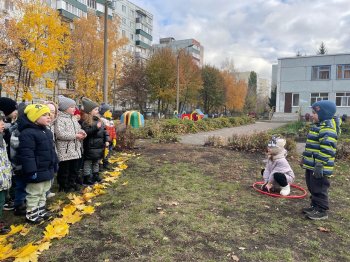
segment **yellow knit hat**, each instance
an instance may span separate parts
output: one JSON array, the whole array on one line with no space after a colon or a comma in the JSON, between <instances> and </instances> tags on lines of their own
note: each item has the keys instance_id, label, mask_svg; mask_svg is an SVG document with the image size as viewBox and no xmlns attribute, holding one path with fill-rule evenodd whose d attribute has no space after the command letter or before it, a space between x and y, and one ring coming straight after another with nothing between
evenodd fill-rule
<instances>
[{"instance_id":1,"label":"yellow knit hat","mask_svg":"<svg viewBox=\"0 0 350 262\"><path fill-rule=\"evenodd\" d=\"M112 118L112 114L110 110L107 110L103 115L105 118L110 119Z\"/></svg>"},{"instance_id":2,"label":"yellow knit hat","mask_svg":"<svg viewBox=\"0 0 350 262\"><path fill-rule=\"evenodd\" d=\"M35 122L43 115L47 113L50 113L50 110L48 106L40 104L31 104L26 107L24 112L27 116L27 117L31 122Z\"/></svg>"}]
</instances>

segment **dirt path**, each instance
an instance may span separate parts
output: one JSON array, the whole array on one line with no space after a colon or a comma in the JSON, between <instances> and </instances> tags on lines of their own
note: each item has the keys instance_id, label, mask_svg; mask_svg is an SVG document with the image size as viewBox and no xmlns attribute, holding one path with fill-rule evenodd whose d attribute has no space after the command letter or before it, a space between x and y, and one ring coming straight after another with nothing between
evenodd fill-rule
<instances>
[{"instance_id":1,"label":"dirt path","mask_svg":"<svg viewBox=\"0 0 350 262\"><path fill-rule=\"evenodd\" d=\"M287 123L267 122L257 122L254 124L246 125L237 127L227 128L217 130L208 132L200 132L200 133L184 135L180 137L180 142L184 144L200 145L204 145L204 144L208 137L213 136L219 136L227 138L232 136L234 134L250 134L252 133L264 131L272 129L277 128L286 124Z\"/></svg>"}]
</instances>

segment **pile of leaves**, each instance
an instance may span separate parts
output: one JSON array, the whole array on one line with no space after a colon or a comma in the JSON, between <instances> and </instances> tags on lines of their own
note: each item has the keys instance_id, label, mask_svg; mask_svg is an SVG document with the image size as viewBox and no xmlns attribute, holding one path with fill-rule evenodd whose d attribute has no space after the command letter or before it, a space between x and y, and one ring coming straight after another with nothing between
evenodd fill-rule
<instances>
[{"instance_id":1,"label":"pile of leaves","mask_svg":"<svg viewBox=\"0 0 350 262\"><path fill-rule=\"evenodd\" d=\"M199 121L185 120L180 119L176 118L171 119L151 120L146 121L145 127L133 130L134 135L138 138L150 138L154 139L158 142L178 142L178 135L201 132L210 131L223 128L229 127L233 127L248 124L254 123L254 119L247 116L243 116L241 117L230 117L210 118L206 118Z\"/></svg>"},{"instance_id":2,"label":"pile of leaves","mask_svg":"<svg viewBox=\"0 0 350 262\"><path fill-rule=\"evenodd\" d=\"M48 225L45 227L42 238L36 241L33 241L23 246L14 248L12 243L15 241L14 237L18 235L24 237L28 234L31 229L30 227L22 225L15 226L11 224L11 230L8 234L0 236L0 261L12 258L17 262L33 262L38 261L38 257L44 250L48 250L51 245L51 241L55 239L60 239L68 235L70 226L78 222L86 215L92 215L95 211L95 207L99 207L100 203L92 203L92 200L99 195L106 194L106 190L111 184L116 183L123 170L124 170L128 167L125 163L132 155L123 153L119 157L109 159L112 164L117 163L117 165L112 172L106 172L102 183L90 187L86 187L83 191L81 195L71 194L66 195L70 203L66 204L60 200L52 205L49 209L58 216L50 221Z\"/></svg>"}]
</instances>

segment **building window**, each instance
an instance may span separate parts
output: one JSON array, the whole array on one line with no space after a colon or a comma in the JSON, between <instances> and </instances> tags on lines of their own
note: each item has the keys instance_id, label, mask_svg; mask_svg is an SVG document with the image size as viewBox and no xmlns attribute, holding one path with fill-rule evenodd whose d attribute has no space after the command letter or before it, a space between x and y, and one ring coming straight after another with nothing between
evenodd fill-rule
<instances>
[{"instance_id":1,"label":"building window","mask_svg":"<svg viewBox=\"0 0 350 262\"><path fill-rule=\"evenodd\" d=\"M88 0L87 3L87 5L91 8L96 9L96 0Z\"/></svg>"},{"instance_id":2,"label":"building window","mask_svg":"<svg viewBox=\"0 0 350 262\"><path fill-rule=\"evenodd\" d=\"M14 5L12 0L5 0L5 9L8 11L13 11L14 9Z\"/></svg>"},{"instance_id":3,"label":"building window","mask_svg":"<svg viewBox=\"0 0 350 262\"><path fill-rule=\"evenodd\" d=\"M299 94L293 94L292 101L292 106L297 107L299 106Z\"/></svg>"},{"instance_id":4,"label":"building window","mask_svg":"<svg viewBox=\"0 0 350 262\"><path fill-rule=\"evenodd\" d=\"M125 14L126 10L126 6L124 5L122 5L122 10Z\"/></svg>"},{"instance_id":5,"label":"building window","mask_svg":"<svg viewBox=\"0 0 350 262\"><path fill-rule=\"evenodd\" d=\"M122 35L124 38L126 34L125 30L122 30Z\"/></svg>"},{"instance_id":6,"label":"building window","mask_svg":"<svg viewBox=\"0 0 350 262\"><path fill-rule=\"evenodd\" d=\"M337 65L337 79L350 79L350 64L346 64L344 65Z\"/></svg>"},{"instance_id":7,"label":"building window","mask_svg":"<svg viewBox=\"0 0 350 262\"><path fill-rule=\"evenodd\" d=\"M133 40L134 40L134 35L132 34L130 34L130 39Z\"/></svg>"},{"instance_id":8,"label":"building window","mask_svg":"<svg viewBox=\"0 0 350 262\"><path fill-rule=\"evenodd\" d=\"M126 24L126 18L122 18L122 22L125 26Z\"/></svg>"},{"instance_id":9,"label":"building window","mask_svg":"<svg viewBox=\"0 0 350 262\"><path fill-rule=\"evenodd\" d=\"M327 66L313 66L312 69L312 80L329 80L330 78L331 66L329 65L325 65Z\"/></svg>"},{"instance_id":10,"label":"building window","mask_svg":"<svg viewBox=\"0 0 350 262\"><path fill-rule=\"evenodd\" d=\"M324 100L328 100L328 93L311 93L311 105L316 102L319 101Z\"/></svg>"},{"instance_id":11,"label":"building window","mask_svg":"<svg viewBox=\"0 0 350 262\"><path fill-rule=\"evenodd\" d=\"M336 105L339 106L347 107L350 106L350 92L345 92L343 93L336 93Z\"/></svg>"}]
</instances>

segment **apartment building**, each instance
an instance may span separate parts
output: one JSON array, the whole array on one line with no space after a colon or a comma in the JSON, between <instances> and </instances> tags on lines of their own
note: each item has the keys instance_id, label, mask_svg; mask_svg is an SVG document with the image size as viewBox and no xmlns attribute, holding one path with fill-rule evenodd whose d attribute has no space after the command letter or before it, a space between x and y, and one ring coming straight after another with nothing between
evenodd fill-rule
<instances>
[{"instance_id":1,"label":"apartment building","mask_svg":"<svg viewBox=\"0 0 350 262\"><path fill-rule=\"evenodd\" d=\"M299 112L302 114L311 113L311 106L314 102L322 100L331 100L335 102L337 106L337 115L350 114L350 53L332 54L308 56L302 56L282 58L278 59L277 69L272 71L275 75L271 78L277 80L276 112L294 113Z\"/></svg>"},{"instance_id":2,"label":"apartment building","mask_svg":"<svg viewBox=\"0 0 350 262\"><path fill-rule=\"evenodd\" d=\"M161 38L159 44L154 44L152 49L156 50L162 48L170 48L172 49L174 53L178 53L180 50L185 49L187 53L188 53L192 56L194 61L196 62L198 66L202 67L204 62L204 48L200 43L200 42L194 39L174 40L176 39L172 37L169 37L165 38Z\"/></svg>"}]
</instances>

